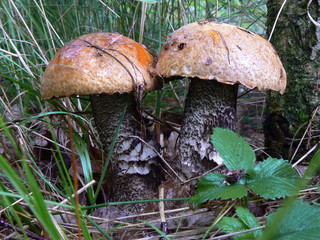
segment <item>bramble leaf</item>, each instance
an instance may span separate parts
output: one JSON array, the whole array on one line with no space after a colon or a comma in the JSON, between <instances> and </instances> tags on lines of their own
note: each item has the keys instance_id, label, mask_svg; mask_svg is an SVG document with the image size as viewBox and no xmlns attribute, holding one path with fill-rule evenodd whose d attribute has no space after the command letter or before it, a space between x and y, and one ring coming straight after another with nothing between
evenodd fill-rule
<instances>
[{"instance_id":1,"label":"bramble leaf","mask_svg":"<svg viewBox=\"0 0 320 240\"><path fill-rule=\"evenodd\" d=\"M227 217L223 217L219 223L216 225L220 228L226 233L239 232L237 231L247 230L246 226L245 225L241 220L237 218ZM246 239L253 239L253 235L252 234L248 235L242 234L241 235L237 235L232 238L239 240Z\"/></svg>"},{"instance_id":2,"label":"bramble leaf","mask_svg":"<svg viewBox=\"0 0 320 240\"><path fill-rule=\"evenodd\" d=\"M236 206L238 207L235 207L237 216L241 219L241 221L249 228L247 229L253 228L260 227L260 225L258 221L250 211L246 208L240 206Z\"/></svg>"},{"instance_id":3,"label":"bramble leaf","mask_svg":"<svg viewBox=\"0 0 320 240\"><path fill-rule=\"evenodd\" d=\"M250 176L251 181L248 182L247 186L253 191L257 194L263 197L272 199L277 198L288 196L294 193L295 187L296 182L298 178L297 174L290 164L286 160L269 158L263 162L258 164L254 169L254 174Z\"/></svg>"},{"instance_id":4,"label":"bramble leaf","mask_svg":"<svg viewBox=\"0 0 320 240\"><path fill-rule=\"evenodd\" d=\"M247 143L244 139L234 132L228 129L214 128L214 133L211 137L211 139L215 149L216 149L220 156L224 161L224 163L229 170L244 169L246 173L250 173L254 167L254 165L256 159L255 154L248 142Z\"/></svg>"},{"instance_id":5,"label":"bramble leaf","mask_svg":"<svg viewBox=\"0 0 320 240\"><path fill-rule=\"evenodd\" d=\"M230 170L227 175L217 174L211 173L200 179L197 185L196 194L188 201L197 207L202 203L208 200L219 199L234 199L242 197L247 194L248 189L265 198L273 199L287 196L293 194L295 189L295 185L298 177L295 171L286 160L269 158L263 162L255 165L255 155L253 150L245 140L231 130L219 128L215 128L214 133L211 138L215 148L223 159L226 166Z\"/></svg>"},{"instance_id":6,"label":"bramble leaf","mask_svg":"<svg viewBox=\"0 0 320 240\"><path fill-rule=\"evenodd\" d=\"M267 221L267 227L264 231L277 231L273 236L273 240L294 240L298 239L309 240L318 240L320 235L320 208L315 206L310 205L307 203L300 200L296 201L277 225L278 225L277 229L268 229L268 226L277 214L282 214L283 208L278 209L276 212L268 216ZM262 239L264 239L262 235Z\"/></svg>"},{"instance_id":7,"label":"bramble leaf","mask_svg":"<svg viewBox=\"0 0 320 240\"><path fill-rule=\"evenodd\" d=\"M190 204L194 204L196 208L202 203L208 200L219 199L234 199L242 197L247 194L247 188L243 185L237 183L230 185L224 183L226 177L221 174L215 174L211 173L201 178L197 184L197 188L196 193L189 201Z\"/></svg>"},{"instance_id":8,"label":"bramble leaf","mask_svg":"<svg viewBox=\"0 0 320 240\"><path fill-rule=\"evenodd\" d=\"M263 176L279 176L287 178L297 178L297 175L295 170L293 169L291 164L289 164L287 160L271 158L269 158L264 161L256 165L254 169L256 175Z\"/></svg>"},{"instance_id":9,"label":"bramble leaf","mask_svg":"<svg viewBox=\"0 0 320 240\"><path fill-rule=\"evenodd\" d=\"M238 217L238 218L225 217L218 223L218 227L219 227L225 231L226 233L237 232L246 230L258 227L260 227L260 225L257 220L251 212L247 209L240 206L236 207L236 213ZM235 239L257 239L261 234L261 230L257 230L257 231L247 233L239 235L232 237Z\"/></svg>"}]
</instances>

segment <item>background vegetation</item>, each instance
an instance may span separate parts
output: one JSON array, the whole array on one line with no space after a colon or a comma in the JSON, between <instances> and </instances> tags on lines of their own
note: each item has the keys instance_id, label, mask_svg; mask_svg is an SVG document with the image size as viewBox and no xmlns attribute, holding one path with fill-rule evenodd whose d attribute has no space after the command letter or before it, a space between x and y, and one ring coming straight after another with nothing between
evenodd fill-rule
<instances>
[{"instance_id":1,"label":"background vegetation","mask_svg":"<svg viewBox=\"0 0 320 240\"><path fill-rule=\"evenodd\" d=\"M157 54L166 38L172 31L187 23L210 18L223 22L238 25L265 36L266 9L266 0L221 0L148 0L142 1L124 0L3 0L0 3L0 163L0 214L1 238L22 239L32 238L37 239L111 239L114 233L123 234L130 229L132 238L146 237L146 232L160 232L158 212L150 213L151 217L146 224L137 219L125 223L126 218L114 219L112 225L105 219L113 217L105 214L102 209L109 204L95 205L101 198L102 189L92 187L92 179L103 184L101 169L105 159L100 150L100 144L94 131L89 103L86 99L59 99L43 101L40 96L40 79L48 63L59 48L69 41L81 35L94 32L118 32L144 44ZM182 112L187 83L179 81L164 86L163 90L147 94L144 99L146 108L159 116L178 123ZM263 146L261 127L265 94L254 91L240 98L239 105L240 114L239 129L244 135L250 136L250 142L259 147ZM176 229L176 235L183 239L196 236L200 238L211 233L212 238L217 229L195 228L188 229ZM177 214L173 218L181 219L191 212L186 201L180 199L183 204L180 210L173 209ZM77 166L79 187L75 186L69 168L72 163ZM82 188L87 193L78 197L73 196L77 188ZM231 209L220 205L221 216ZM139 220L146 217L139 215Z\"/></svg>"}]
</instances>

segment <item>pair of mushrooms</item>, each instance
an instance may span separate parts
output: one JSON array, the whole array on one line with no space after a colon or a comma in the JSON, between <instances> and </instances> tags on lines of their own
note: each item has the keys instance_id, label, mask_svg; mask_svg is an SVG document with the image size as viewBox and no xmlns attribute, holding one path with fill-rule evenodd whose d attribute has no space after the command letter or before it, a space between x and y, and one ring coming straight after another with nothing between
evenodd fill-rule
<instances>
[{"instance_id":1,"label":"pair of mushrooms","mask_svg":"<svg viewBox=\"0 0 320 240\"><path fill-rule=\"evenodd\" d=\"M143 46L128 38L116 33L95 33L82 36L64 46L50 62L42 78L41 85L42 98L47 98L77 95L90 95L95 122L105 151L108 151L120 121L123 117L111 162L111 166L115 185L114 200L118 201L139 199L155 192L161 174L157 166L157 156L149 145L156 146L152 139L144 139L150 144L144 145L136 136L140 137L144 136L143 121L135 100L133 93L140 89L150 91L162 87L162 80L154 76L159 75L167 81L186 77L192 79L185 105L184 118L177 146L178 158L178 169L187 178L204 173L210 169L219 159L209 140L213 128L217 126L235 130L236 118L237 84L240 83L251 89L256 87L263 91L269 89L283 93L286 86L286 74L279 58L270 43L256 34L243 28L223 23L200 21L183 26L174 32L163 45L156 67L152 56Z\"/></svg>"}]
</instances>

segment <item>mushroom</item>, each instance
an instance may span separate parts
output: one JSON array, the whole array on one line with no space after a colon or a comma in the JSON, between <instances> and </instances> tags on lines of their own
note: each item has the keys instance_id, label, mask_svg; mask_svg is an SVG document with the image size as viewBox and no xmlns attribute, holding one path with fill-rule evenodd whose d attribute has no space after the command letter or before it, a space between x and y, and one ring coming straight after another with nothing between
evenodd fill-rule
<instances>
[{"instance_id":1,"label":"mushroom","mask_svg":"<svg viewBox=\"0 0 320 240\"><path fill-rule=\"evenodd\" d=\"M278 56L270 43L255 33L240 27L218 22L198 21L184 26L173 32L164 44L160 52L158 62L155 70L168 81L174 79L186 77L191 79L189 90L185 104L184 115L177 147L180 169L187 178L204 173L223 161L214 150L209 138L215 126L235 130L236 126L237 85L240 83L250 89L257 87L261 90L274 90L283 93L286 86L286 73Z\"/></svg>"},{"instance_id":2,"label":"mushroom","mask_svg":"<svg viewBox=\"0 0 320 240\"><path fill-rule=\"evenodd\" d=\"M69 97L75 95L90 95L93 115L100 139L106 152L110 152L110 146L116 134L116 130L120 124L118 135L111 160L111 165L113 196L111 200L118 201L126 201L143 199L156 192L160 177L160 173L157 169L157 156L153 149L156 145L152 138L146 133L140 112L137 106L133 92L138 89L140 92L144 90L155 90L162 86L158 79L154 78L152 73L153 57L144 46L139 44L133 40L117 33L94 33L81 36L62 47L56 54L47 67L41 79L41 94L44 99L56 97ZM138 212L142 209L135 208L132 212ZM139 138L144 139L148 144L144 144Z\"/></svg>"}]
</instances>

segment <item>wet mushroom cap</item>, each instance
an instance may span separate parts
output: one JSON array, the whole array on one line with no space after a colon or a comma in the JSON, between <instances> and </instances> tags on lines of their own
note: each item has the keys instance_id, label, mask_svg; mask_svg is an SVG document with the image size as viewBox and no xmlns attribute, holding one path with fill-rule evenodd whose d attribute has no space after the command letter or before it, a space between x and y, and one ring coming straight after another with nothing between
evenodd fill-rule
<instances>
[{"instance_id":1,"label":"wet mushroom cap","mask_svg":"<svg viewBox=\"0 0 320 240\"><path fill-rule=\"evenodd\" d=\"M283 93L286 87L286 73L278 56L271 44L263 38L256 34L243 28L223 23L200 21L194 23L188 24L173 32L164 44L159 55L159 60L156 67L157 72L165 78L173 78L179 76L209 80L215 79L219 82L229 84L234 84L238 82L251 89L256 87L261 90L274 90Z\"/></svg>"},{"instance_id":2,"label":"wet mushroom cap","mask_svg":"<svg viewBox=\"0 0 320 240\"><path fill-rule=\"evenodd\" d=\"M68 43L61 48L50 62L45 71L41 79L41 94L44 99L55 97L62 97L76 95L85 95L106 93L110 94L117 93L126 93L134 91L134 85L142 85L145 90L154 90L161 87L161 82L154 79L151 72L153 71L153 57L145 47L131 39L116 33L91 33L80 37Z\"/></svg>"}]
</instances>

